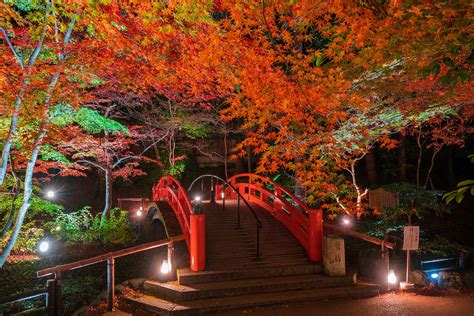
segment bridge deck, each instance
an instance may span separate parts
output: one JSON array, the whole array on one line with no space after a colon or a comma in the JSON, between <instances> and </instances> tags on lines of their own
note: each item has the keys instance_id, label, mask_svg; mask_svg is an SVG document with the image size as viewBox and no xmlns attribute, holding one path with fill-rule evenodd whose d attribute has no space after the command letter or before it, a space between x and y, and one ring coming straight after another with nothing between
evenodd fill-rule
<instances>
[{"instance_id":1,"label":"bridge deck","mask_svg":"<svg viewBox=\"0 0 474 316\"><path fill-rule=\"evenodd\" d=\"M251 205L264 226L260 229L260 260L256 260L256 221L249 209L242 202L240 212L241 228L237 230L237 200L227 200L225 211L222 207L222 201L215 203L203 203L203 209L206 216L206 263L207 269L218 270L239 269L263 267L273 267L291 265L308 264L309 262L303 248L287 229L268 212L257 205Z\"/></svg>"}]
</instances>

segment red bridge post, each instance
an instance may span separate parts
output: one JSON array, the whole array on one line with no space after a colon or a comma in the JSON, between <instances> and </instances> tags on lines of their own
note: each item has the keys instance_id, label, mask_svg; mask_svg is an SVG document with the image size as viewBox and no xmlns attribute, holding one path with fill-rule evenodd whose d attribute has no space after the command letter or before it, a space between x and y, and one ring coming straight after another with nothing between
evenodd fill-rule
<instances>
[{"instance_id":1,"label":"red bridge post","mask_svg":"<svg viewBox=\"0 0 474 316\"><path fill-rule=\"evenodd\" d=\"M203 271L205 268L205 243L205 214L191 214L190 217L190 263L192 271Z\"/></svg>"},{"instance_id":2,"label":"red bridge post","mask_svg":"<svg viewBox=\"0 0 474 316\"><path fill-rule=\"evenodd\" d=\"M322 210L309 210L309 229L310 227L309 236L309 248L308 253L310 260L317 262L322 261L322 249L323 229L322 214Z\"/></svg>"}]
</instances>

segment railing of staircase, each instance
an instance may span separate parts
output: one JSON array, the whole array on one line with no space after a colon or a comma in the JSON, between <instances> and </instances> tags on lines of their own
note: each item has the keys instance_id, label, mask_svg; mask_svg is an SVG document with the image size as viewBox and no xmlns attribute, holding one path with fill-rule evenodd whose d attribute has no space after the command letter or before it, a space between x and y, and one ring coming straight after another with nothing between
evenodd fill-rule
<instances>
[{"instance_id":1,"label":"railing of staircase","mask_svg":"<svg viewBox=\"0 0 474 316\"><path fill-rule=\"evenodd\" d=\"M46 288L41 288L43 289L32 290L19 294L11 295L6 297L0 298L0 306L4 306L16 303L22 301L32 300L43 296L45 297L45 303L44 307L47 308L48 298L48 292ZM1 316L1 311L0 314Z\"/></svg>"},{"instance_id":2,"label":"railing of staircase","mask_svg":"<svg viewBox=\"0 0 474 316\"><path fill-rule=\"evenodd\" d=\"M166 175L159 180L158 184L153 187L152 192L152 197L153 201L167 201L178 219L181 229L184 234L190 235L191 228L190 217L193 210L191 202L186 190L177 179L170 175ZM188 237L186 241L189 250L190 248L190 241Z\"/></svg>"},{"instance_id":3,"label":"railing of staircase","mask_svg":"<svg viewBox=\"0 0 474 316\"><path fill-rule=\"evenodd\" d=\"M107 253L102 255L86 259L37 271L37 278L53 275L55 278L47 280L47 311L48 315L62 315L62 274L67 271L81 268L101 262L107 261L107 310L112 311L114 307L115 275L115 259L121 257L140 252L164 246L168 246L168 262L174 272L175 267L174 262L174 243L180 241L189 239L187 234L177 236L144 244L129 248Z\"/></svg>"},{"instance_id":4,"label":"railing of staircase","mask_svg":"<svg viewBox=\"0 0 474 316\"><path fill-rule=\"evenodd\" d=\"M226 190L229 190L234 193L234 194L237 199L237 229L240 229L240 201L242 200L246 205L252 214L256 221L256 256L258 260L260 257L260 230L262 226L262 223L255 211L247 200L235 186L231 183L217 176L213 175L206 174L198 177L192 182L188 189L188 193L192 192L193 187L200 180L207 178L211 178L211 201L215 198L222 199L223 203L223 209L225 209L226 194ZM221 183L215 183L214 185L213 178ZM223 193L222 195L218 193Z\"/></svg>"},{"instance_id":5,"label":"railing of staircase","mask_svg":"<svg viewBox=\"0 0 474 316\"><path fill-rule=\"evenodd\" d=\"M257 204L269 212L286 227L306 250L311 261L318 261L322 260L322 211L310 209L306 204L299 199L292 193L283 187L271 180L256 174L245 173L234 176L227 180L242 194L246 196L249 202Z\"/></svg>"}]
</instances>

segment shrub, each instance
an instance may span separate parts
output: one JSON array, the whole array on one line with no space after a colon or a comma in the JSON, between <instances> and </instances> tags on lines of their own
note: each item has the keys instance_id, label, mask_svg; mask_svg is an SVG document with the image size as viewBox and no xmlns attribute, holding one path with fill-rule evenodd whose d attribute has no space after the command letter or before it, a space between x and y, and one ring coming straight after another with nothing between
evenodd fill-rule
<instances>
[{"instance_id":1,"label":"shrub","mask_svg":"<svg viewBox=\"0 0 474 316\"><path fill-rule=\"evenodd\" d=\"M60 212L57 217L52 231L59 238L69 245L78 243L89 244L99 243L103 245L125 245L135 241L136 237L128 218L128 212L117 208L110 210L108 218L101 224L101 214L92 215L90 206L71 213L66 213Z\"/></svg>"},{"instance_id":2,"label":"shrub","mask_svg":"<svg viewBox=\"0 0 474 316\"><path fill-rule=\"evenodd\" d=\"M13 249L13 252L17 254L29 254L34 252L40 240L44 235L44 230L38 227L34 221L25 224L21 229L17 240Z\"/></svg>"}]
</instances>

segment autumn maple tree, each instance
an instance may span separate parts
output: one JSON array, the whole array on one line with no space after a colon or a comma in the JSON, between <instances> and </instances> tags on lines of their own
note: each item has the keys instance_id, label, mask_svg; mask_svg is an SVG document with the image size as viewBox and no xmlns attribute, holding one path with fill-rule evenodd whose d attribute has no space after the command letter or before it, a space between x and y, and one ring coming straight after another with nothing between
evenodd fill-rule
<instances>
[{"instance_id":1,"label":"autumn maple tree","mask_svg":"<svg viewBox=\"0 0 474 316\"><path fill-rule=\"evenodd\" d=\"M109 189L114 178L138 175L143 149L154 149L156 162L165 151L170 168L185 157L175 149L180 141L183 148L204 151L195 140L213 129L227 137L230 126L237 126L245 138L234 150L235 154L258 158L257 172L269 174L285 173L294 180L296 194L313 206L360 216L364 213L364 202L368 189L358 182L357 166L376 147L395 149L400 135L414 135L427 144L420 152L431 153L431 164L423 178L419 170L418 185L428 185L437 154L445 144L461 144L468 129L459 129L473 117L471 72L474 59L472 52L471 6L469 2L407 1L324 1L316 0L243 2L238 0L222 1L52 1L43 2L0 2L0 105L1 137L0 186L11 168L10 161L25 171L22 205L16 213L12 231L2 250L0 266L4 263L14 244L29 206L34 174L47 174L55 167L63 172L94 167L105 173ZM104 126L96 130L76 116L89 110L95 111L97 121L118 119L124 128L113 131ZM111 118L99 107L103 104L120 110L121 116ZM110 193L106 199L105 215L110 204ZM227 166L227 146L222 158Z\"/></svg>"}]
</instances>

